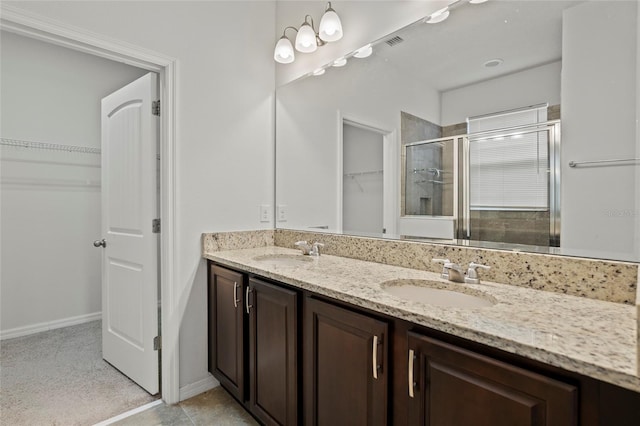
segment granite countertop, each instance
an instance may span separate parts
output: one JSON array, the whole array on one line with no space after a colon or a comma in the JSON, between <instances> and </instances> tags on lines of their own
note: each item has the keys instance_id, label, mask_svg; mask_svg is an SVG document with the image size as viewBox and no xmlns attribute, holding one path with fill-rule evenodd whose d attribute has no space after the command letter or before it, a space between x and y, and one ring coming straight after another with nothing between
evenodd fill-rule
<instances>
[{"instance_id":1,"label":"granite countertop","mask_svg":"<svg viewBox=\"0 0 640 426\"><path fill-rule=\"evenodd\" d=\"M300 251L274 246L204 253L202 257L239 269L349 303L529 358L639 392L640 388L637 355L638 346L636 308L632 306L501 284L486 282L477 285L451 283L434 273L335 256L304 257L311 260L297 265L281 265L255 260L258 256L277 255L301 255ZM381 283L398 279L424 279L441 282L444 288L455 288L471 294L483 294L497 303L485 308L462 308L440 307L395 297L383 290Z\"/></svg>"}]
</instances>

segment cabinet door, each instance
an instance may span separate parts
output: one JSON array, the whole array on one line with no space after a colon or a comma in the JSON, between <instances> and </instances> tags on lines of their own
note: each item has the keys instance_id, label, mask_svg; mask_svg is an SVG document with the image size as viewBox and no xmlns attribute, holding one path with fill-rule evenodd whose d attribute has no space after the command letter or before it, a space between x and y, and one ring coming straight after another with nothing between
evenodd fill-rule
<instances>
[{"instance_id":1,"label":"cabinet door","mask_svg":"<svg viewBox=\"0 0 640 426\"><path fill-rule=\"evenodd\" d=\"M305 425L387 425L387 367L388 339L387 324L376 319L311 298L306 298L304 310L304 371Z\"/></svg>"},{"instance_id":2,"label":"cabinet door","mask_svg":"<svg viewBox=\"0 0 640 426\"><path fill-rule=\"evenodd\" d=\"M249 337L250 367L250 411L265 424L297 425L298 421L298 364L297 292L250 278L249 283Z\"/></svg>"},{"instance_id":3,"label":"cabinet door","mask_svg":"<svg viewBox=\"0 0 640 426\"><path fill-rule=\"evenodd\" d=\"M575 387L443 342L409 332L409 367L407 384L409 395L409 425L448 426L452 425L499 426L540 425L555 426L577 425L577 391Z\"/></svg>"},{"instance_id":4,"label":"cabinet door","mask_svg":"<svg viewBox=\"0 0 640 426\"><path fill-rule=\"evenodd\" d=\"M244 275L215 265L210 265L208 290L209 370L221 383L225 388L239 400L243 401L245 396L244 345L244 325L243 320L244 304L243 283Z\"/></svg>"}]
</instances>

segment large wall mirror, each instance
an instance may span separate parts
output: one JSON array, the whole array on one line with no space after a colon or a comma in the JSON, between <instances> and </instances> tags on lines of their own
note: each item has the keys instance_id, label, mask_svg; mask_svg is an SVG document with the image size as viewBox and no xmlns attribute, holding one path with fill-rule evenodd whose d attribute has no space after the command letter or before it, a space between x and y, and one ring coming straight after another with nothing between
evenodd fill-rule
<instances>
[{"instance_id":1,"label":"large wall mirror","mask_svg":"<svg viewBox=\"0 0 640 426\"><path fill-rule=\"evenodd\" d=\"M343 66L328 65L314 73L276 89L276 227L281 228L324 231L341 233L640 262L640 141L637 124L640 114L639 1L548 1L492 0L479 4L456 1L447 20L434 24L419 21L372 43L372 55L362 58L349 56Z\"/></svg>"}]
</instances>

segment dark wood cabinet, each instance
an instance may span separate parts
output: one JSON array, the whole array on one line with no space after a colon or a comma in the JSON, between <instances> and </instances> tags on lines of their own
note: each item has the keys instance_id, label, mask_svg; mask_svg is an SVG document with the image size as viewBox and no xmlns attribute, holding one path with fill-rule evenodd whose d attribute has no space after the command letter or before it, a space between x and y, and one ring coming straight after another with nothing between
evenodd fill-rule
<instances>
[{"instance_id":1,"label":"dark wood cabinet","mask_svg":"<svg viewBox=\"0 0 640 426\"><path fill-rule=\"evenodd\" d=\"M441 332L259 277L210 263L208 291L209 355L209 370L234 397L264 425L333 425L455 426L459 425L494 426L544 425L621 426L640 424L640 394L536 361Z\"/></svg>"},{"instance_id":2,"label":"dark wood cabinet","mask_svg":"<svg viewBox=\"0 0 640 426\"><path fill-rule=\"evenodd\" d=\"M387 385L388 381L388 327L386 322L309 297L306 297L304 309L304 365L305 425L387 425L388 405Z\"/></svg>"},{"instance_id":3,"label":"dark wood cabinet","mask_svg":"<svg viewBox=\"0 0 640 426\"><path fill-rule=\"evenodd\" d=\"M249 343L250 387L249 408L252 413L265 424L296 425L299 419L298 406L298 323L297 292L250 277L248 294L249 326Z\"/></svg>"},{"instance_id":4,"label":"dark wood cabinet","mask_svg":"<svg viewBox=\"0 0 640 426\"><path fill-rule=\"evenodd\" d=\"M299 331L298 292L210 263L208 285L209 371L244 407L265 425L297 425L299 421Z\"/></svg>"},{"instance_id":5,"label":"dark wood cabinet","mask_svg":"<svg viewBox=\"0 0 640 426\"><path fill-rule=\"evenodd\" d=\"M578 424L578 391L576 387L524 369L410 331L408 341L409 345L407 381L409 425L447 426L454 425L501 426L527 426L531 425L568 426Z\"/></svg>"},{"instance_id":6,"label":"dark wood cabinet","mask_svg":"<svg viewBox=\"0 0 640 426\"><path fill-rule=\"evenodd\" d=\"M209 345L209 372L220 381L226 389L240 401L244 400L245 394L245 355L244 332L244 275L215 265L210 264L208 290L208 323Z\"/></svg>"}]
</instances>

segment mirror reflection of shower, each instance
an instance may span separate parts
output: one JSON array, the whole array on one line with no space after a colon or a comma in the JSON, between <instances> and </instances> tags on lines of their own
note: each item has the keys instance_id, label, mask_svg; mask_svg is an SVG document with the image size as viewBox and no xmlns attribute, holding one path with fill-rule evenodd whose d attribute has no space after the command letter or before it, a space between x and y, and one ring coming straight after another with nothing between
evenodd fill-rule
<instances>
[{"instance_id":1,"label":"mirror reflection of shower","mask_svg":"<svg viewBox=\"0 0 640 426\"><path fill-rule=\"evenodd\" d=\"M405 215L452 216L454 211L453 198L453 186L454 182L453 167L453 139L415 144L406 146L405 203Z\"/></svg>"},{"instance_id":2,"label":"mirror reflection of shower","mask_svg":"<svg viewBox=\"0 0 640 426\"><path fill-rule=\"evenodd\" d=\"M559 222L559 190L560 184L559 169L560 119L548 120L548 111L559 117L559 107L549 107L545 104L468 119L466 133L437 139L414 142L404 146L402 215L406 218L414 217L440 219L449 217L455 224L455 239L540 246L559 246L560 227ZM402 236L406 238L416 237L429 238L424 234Z\"/></svg>"}]
</instances>

